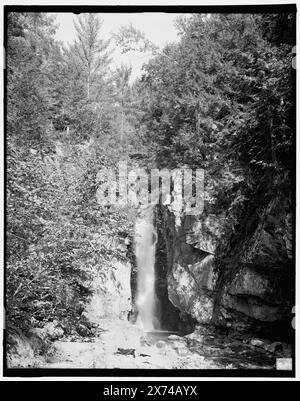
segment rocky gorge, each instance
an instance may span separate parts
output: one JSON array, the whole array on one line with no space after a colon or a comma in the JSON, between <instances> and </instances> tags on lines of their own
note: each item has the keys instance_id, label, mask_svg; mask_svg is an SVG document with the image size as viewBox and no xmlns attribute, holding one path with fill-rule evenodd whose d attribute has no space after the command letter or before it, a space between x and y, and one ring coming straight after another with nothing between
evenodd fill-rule
<instances>
[{"instance_id":1,"label":"rocky gorge","mask_svg":"<svg viewBox=\"0 0 300 401\"><path fill-rule=\"evenodd\" d=\"M276 357L290 357L292 350L292 294L285 291L292 272L287 269L292 258L290 216L273 201L242 253L238 268L227 279L218 268L218 247L226 230L226 220L221 216L205 214L197 217L184 215L181 211L175 210L169 205L159 205L154 208L154 224L158 233L155 254L155 291L159 306L155 316L161 323L162 334L153 337L143 330L136 303L137 295L137 277L135 256L132 250L132 241L125 241L123 246L128 258L126 263L114 260L114 270L108 269L92 279L92 294L78 321L71 331L67 331L58 321L50 322L40 329L33 329L25 334L17 330L8 332L8 366L13 367L72 367L160 369L220 369L243 368L270 369L275 368Z\"/></svg>"},{"instance_id":2,"label":"rocky gorge","mask_svg":"<svg viewBox=\"0 0 300 401\"><path fill-rule=\"evenodd\" d=\"M133 24L122 26L117 12L116 24L111 31L106 29L106 14L88 9L77 16L73 13L23 12L11 6L6 9L6 87L7 119L5 140L6 162L4 309L5 313L5 370L39 368L136 369L276 369L283 358L291 371L295 347L295 279L296 73L295 69L296 7L282 4L273 15L266 6L251 13L202 13L173 15L168 8L151 16L144 7L136 20L153 19L152 32L166 28L158 19L168 17L174 40L159 46ZM130 64L118 64L118 53L136 52L131 65L136 65L149 53L149 57L138 73ZM67 46L57 35L65 24L65 17L74 22L74 34Z\"/></svg>"}]
</instances>

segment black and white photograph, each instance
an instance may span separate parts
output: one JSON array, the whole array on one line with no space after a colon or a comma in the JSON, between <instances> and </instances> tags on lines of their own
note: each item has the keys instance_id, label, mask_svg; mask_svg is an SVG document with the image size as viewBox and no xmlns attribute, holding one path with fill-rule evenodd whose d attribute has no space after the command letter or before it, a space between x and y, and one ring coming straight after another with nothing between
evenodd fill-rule
<instances>
[{"instance_id":1,"label":"black and white photograph","mask_svg":"<svg viewBox=\"0 0 300 401\"><path fill-rule=\"evenodd\" d=\"M10 377L109 376L128 377L169 376L208 377L295 377L296 295L296 4L203 6L200 2L198 6L38 5L5 5L3 9L4 53L3 151L4 169L4 246L3 295L4 309L3 374Z\"/></svg>"}]
</instances>

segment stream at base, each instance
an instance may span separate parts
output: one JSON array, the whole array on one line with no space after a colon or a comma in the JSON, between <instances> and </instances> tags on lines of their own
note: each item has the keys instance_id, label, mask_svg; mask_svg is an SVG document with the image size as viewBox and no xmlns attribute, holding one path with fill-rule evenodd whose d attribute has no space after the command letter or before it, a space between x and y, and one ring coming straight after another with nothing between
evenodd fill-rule
<instances>
[{"instance_id":1,"label":"stream at base","mask_svg":"<svg viewBox=\"0 0 300 401\"><path fill-rule=\"evenodd\" d=\"M276 352L266 352L267 340L255 346L252 338L225 336L208 327L198 327L196 331L187 335L172 331L153 331L145 332L137 326L132 325L127 322L113 319L104 319L99 322L99 328L94 332L95 336L90 338L74 337L66 337L54 342L45 356L37 358L34 362L34 367L45 368L76 368L127 369L244 369L276 369L276 358L291 358L291 351L283 344L283 349Z\"/></svg>"},{"instance_id":2,"label":"stream at base","mask_svg":"<svg viewBox=\"0 0 300 401\"><path fill-rule=\"evenodd\" d=\"M168 341L168 337L172 335L175 335L181 337L185 334L180 332L174 331L166 331L154 330L156 331L151 331L145 332L145 338L151 345L155 345L158 341Z\"/></svg>"}]
</instances>

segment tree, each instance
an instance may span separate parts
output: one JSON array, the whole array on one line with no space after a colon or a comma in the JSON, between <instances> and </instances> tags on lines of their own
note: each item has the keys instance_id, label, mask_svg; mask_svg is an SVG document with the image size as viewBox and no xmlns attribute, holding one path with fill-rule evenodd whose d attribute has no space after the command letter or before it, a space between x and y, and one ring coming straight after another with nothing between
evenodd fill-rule
<instances>
[{"instance_id":1,"label":"tree","mask_svg":"<svg viewBox=\"0 0 300 401\"><path fill-rule=\"evenodd\" d=\"M198 14L177 21L181 37L180 43L165 48L168 58L160 55L151 60L144 68L145 72L138 85L141 105L144 142L154 155L156 164L160 167L176 168L187 165L194 168L201 167L205 169L205 212L226 216L224 235L217 250L217 264L221 273L217 288L223 289L238 271L241 265L241 253L262 220L259 216L266 212L272 200L280 201L287 216L292 212L291 202L294 158L293 141L295 137L294 120L294 103L295 73L292 67L293 28L295 15L212 14L208 16ZM292 273L290 261L286 260L287 275ZM222 295L218 290L215 296L220 299Z\"/></svg>"},{"instance_id":2,"label":"tree","mask_svg":"<svg viewBox=\"0 0 300 401\"><path fill-rule=\"evenodd\" d=\"M99 39L99 33L101 26L101 20L94 14L85 14L78 17L78 22L74 23L77 35L77 40L74 45L74 51L78 58L85 73L86 85L86 96L89 101L91 97L91 87L96 84L97 79L105 77L107 73L107 69L111 61L109 57L110 53L108 49L111 40L106 40L106 41Z\"/></svg>"},{"instance_id":3,"label":"tree","mask_svg":"<svg viewBox=\"0 0 300 401\"><path fill-rule=\"evenodd\" d=\"M131 96L131 92L129 84L129 81L132 70L132 68L125 65L121 63L121 67L117 67L114 75L114 79L116 90L116 98L118 106L120 109L121 118L120 127L120 139L123 144L124 139L125 121L125 112L130 110Z\"/></svg>"},{"instance_id":4,"label":"tree","mask_svg":"<svg viewBox=\"0 0 300 401\"><path fill-rule=\"evenodd\" d=\"M123 243L126 236L132 233L133 218L125 207L122 211L102 207L96 202L97 174L101 167L115 167L123 150L112 128L114 96L106 93L112 87L105 76L105 89L100 93L98 86L104 76L96 66L101 57L92 52L91 64L90 98L86 100L86 65L81 64L74 48L66 49L54 39L55 27L53 18L41 13L10 13L8 20L7 79L7 120L7 262L6 271L7 285L6 308L8 323L26 329L37 326L42 327L49 320L57 319L69 332L74 330L85 304L89 300L91 280L98 274L109 275L115 259L126 259L126 248ZM115 153L118 145L120 152L112 158L108 152Z\"/></svg>"},{"instance_id":5,"label":"tree","mask_svg":"<svg viewBox=\"0 0 300 401\"><path fill-rule=\"evenodd\" d=\"M44 142L46 147L48 140L46 134L51 127L51 109L53 105L51 82L48 75L49 71L47 63L48 57L53 48L53 37L54 31L52 26L54 19L43 13L10 13L8 19L7 74L8 86L7 90L8 108L7 122L8 126L8 134L20 143L30 143L33 147L37 142Z\"/></svg>"}]
</instances>

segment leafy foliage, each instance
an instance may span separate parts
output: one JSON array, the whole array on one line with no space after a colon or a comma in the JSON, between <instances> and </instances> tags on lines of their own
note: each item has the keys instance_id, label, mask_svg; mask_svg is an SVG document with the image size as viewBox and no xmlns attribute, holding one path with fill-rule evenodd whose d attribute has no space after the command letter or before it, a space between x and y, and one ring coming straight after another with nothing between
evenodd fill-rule
<instances>
[{"instance_id":1,"label":"leafy foliage","mask_svg":"<svg viewBox=\"0 0 300 401\"><path fill-rule=\"evenodd\" d=\"M163 50L168 57L162 54L153 59L144 67L145 73L138 86L140 97L140 106L143 111L142 122L145 128L142 133L146 144L152 149L156 161L160 167L179 167L185 165L204 168L206 172L207 187L211 201L206 203L207 208L214 207L219 210L221 205L228 210L230 204L236 204L237 208L243 205L245 200L253 197L260 183L268 181L269 191L280 187L289 187L291 178L294 130L293 121L293 92L295 75L291 62L291 45L284 43L278 43L278 36L275 32L276 42L266 39L266 25L276 27L281 26L276 22L280 15L241 15L213 14L209 16L198 14L188 18L182 18L176 22L182 39L178 44L169 45ZM241 193L239 203L235 195ZM291 32L284 36L291 37Z\"/></svg>"},{"instance_id":2,"label":"leafy foliage","mask_svg":"<svg viewBox=\"0 0 300 401\"><path fill-rule=\"evenodd\" d=\"M115 167L121 156L126 157L128 150L118 142L120 126L114 120L121 112L115 103L121 96L124 106L127 98L126 79L122 96L114 90L114 76L107 77L108 55L104 52L108 44L97 40L101 22L93 15L81 17L77 25L78 41L67 50L54 40L54 20L44 13L10 13L8 17L8 77L7 173L7 300L6 305L8 322L24 328L44 325L47 320L58 319L68 327L78 319L91 293L91 285L95 276L106 272L108 268L113 269L113 260L126 260L126 238L131 236L135 210L125 209L115 209L98 205L96 200L97 174L102 167Z\"/></svg>"}]
</instances>

